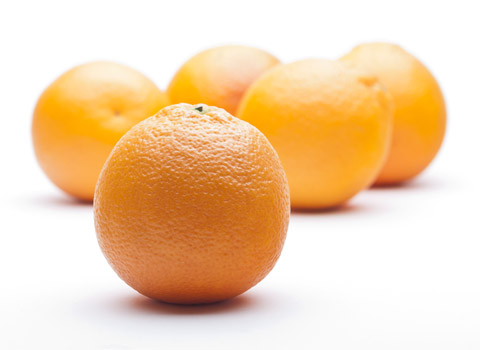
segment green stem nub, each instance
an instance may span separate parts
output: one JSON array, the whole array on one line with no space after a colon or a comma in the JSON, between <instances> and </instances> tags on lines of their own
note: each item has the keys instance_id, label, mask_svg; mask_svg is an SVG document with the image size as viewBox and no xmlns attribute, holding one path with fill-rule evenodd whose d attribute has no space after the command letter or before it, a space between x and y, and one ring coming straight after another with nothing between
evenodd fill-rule
<instances>
[{"instance_id":1,"label":"green stem nub","mask_svg":"<svg viewBox=\"0 0 480 350\"><path fill-rule=\"evenodd\" d=\"M205 107L207 106L200 104L195 106L194 105L194 110L199 111L197 112L203 113L207 112L206 108Z\"/></svg>"}]
</instances>

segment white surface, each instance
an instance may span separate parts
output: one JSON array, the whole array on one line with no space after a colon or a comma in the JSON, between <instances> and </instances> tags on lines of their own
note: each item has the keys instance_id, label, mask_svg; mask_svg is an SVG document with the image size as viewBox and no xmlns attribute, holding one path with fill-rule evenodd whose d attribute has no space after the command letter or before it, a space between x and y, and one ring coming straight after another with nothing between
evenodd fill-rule
<instances>
[{"instance_id":1,"label":"white surface","mask_svg":"<svg viewBox=\"0 0 480 350\"><path fill-rule=\"evenodd\" d=\"M165 1L161 2L88 1L80 2L2 2L0 6L0 97L2 113L0 195L1 228L0 237L0 349L226 349L289 349L293 348L340 349L480 349L480 226L478 222L480 118L478 109L480 69L478 9L473 1L438 2L406 1L391 3L384 1L296 2ZM326 213L293 213L283 256L271 274L251 291L231 301L204 307L178 307L152 302L127 287L109 268L96 243L91 206L75 203L51 185L37 166L31 149L30 132L31 111L39 94L54 78L73 65L95 59L115 60L133 66L150 76L160 86L164 88L179 65L191 55L204 48L228 42L264 47L286 62L305 57L339 57L357 43L380 39L399 43L422 59L437 77L443 88L450 112L446 142L436 161L419 179L407 187L369 190L356 197L345 210Z\"/></svg>"}]
</instances>

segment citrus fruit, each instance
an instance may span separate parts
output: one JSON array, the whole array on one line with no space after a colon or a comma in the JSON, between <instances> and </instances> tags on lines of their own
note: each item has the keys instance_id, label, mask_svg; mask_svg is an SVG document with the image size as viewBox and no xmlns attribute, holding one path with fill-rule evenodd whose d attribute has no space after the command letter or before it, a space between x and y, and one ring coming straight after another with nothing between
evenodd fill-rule
<instances>
[{"instance_id":1,"label":"citrus fruit","mask_svg":"<svg viewBox=\"0 0 480 350\"><path fill-rule=\"evenodd\" d=\"M392 107L390 97L375 77L339 62L319 59L309 59L275 67L260 77L246 93L239 108L238 117L256 126L270 141L278 153L286 172L290 187L292 208L326 208L339 206L361 190L370 185L377 175L383 163L390 144Z\"/></svg>"},{"instance_id":2,"label":"citrus fruit","mask_svg":"<svg viewBox=\"0 0 480 350\"><path fill-rule=\"evenodd\" d=\"M230 298L243 293L264 278L273 267L281 252L286 234L290 212L287 180L278 156L268 141L255 127L232 116L222 109L201 105L178 104L164 108L157 114L136 125L117 143L105 164L98 181L94 202L95 224L100 247L112 267L124 281L139 292L151 298L167 302L189 304L214 302Z\"/></svg>"},{"instance_id":3,"label":"citrus fruit","mask_svg":"<svg viewBox=\"0 0 480 350\"><path fill-rule=\"evenodd\" d=\"M32 131L35 154L42 169L52 182L68 194L83 200L92 200L97 179L104 162L115 144L125 132L138 122L152 115L168 104L166 94L160 91L153 82L136 70L120 64L109 62L94 62L78 66L66 72L53 82L41 95L34 110Z\"/></svg>"},{"instance_id":4,"label":"citrus fruit","mask_svg":"<svg viewBox=\"0 0 480 350\"><path fill-rule=\"evenodd\" d=\"M221 46L206 50L192 57L177 71L170 84L167 91L172 103L202 103L222 108L235 115L240 100L247 88L264 72L280 62L274 56L260 49L243 46Z\"/></svg>"},{"instance_id":5,"label":"citrus fruit","mask_svg":"<svg viewBox=\"0 0 480 350\"><path fill-rule=\"evenodd\" d=\"M369 70L373 74L377 75L379 79L387 88L391 94L394 102L394 121L392 146L386 162L376 181L377 184L397 184L411 179L423 171L434 158L440 148L444 137L446 125L446 109L441 90L434 77L424 65L417 59L397 45L382 43L371 43L358 46L341 59Z\"/></svg>"}]
</instances>

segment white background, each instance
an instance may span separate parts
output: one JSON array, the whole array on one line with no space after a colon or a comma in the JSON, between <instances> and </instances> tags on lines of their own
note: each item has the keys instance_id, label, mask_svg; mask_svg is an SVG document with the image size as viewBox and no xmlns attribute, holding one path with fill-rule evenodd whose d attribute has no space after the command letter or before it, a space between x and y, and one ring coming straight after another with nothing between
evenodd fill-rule
<instances>
[{"instance_id":1,"label":"white background","mask_svg":"<svg viewBox=\"0 0 480 350\"><path fill-rule=\"evenodd\" d=\"M1 109L0 234L0 349L261 349L480 349L480 243L479 206L480 94L479 9L476 1L273 1L168 1L31 1L2 1L0 7L0 105ZM376 189L363 192L341 211L325 213L293 213L285 249L277 266L265 280L244 295L225 303L199 307L181 307L155 303L141 296L118 279L101 254L96 241L91 206L76 203L51 185L37 165L31 147L30 127L32 111L39 93L57 76L74 65L93 60L112 60L131 65L149 76L163 89L179 65L199 50L221 44L248 44L266 49L286 62L308 57L338 58L358 43L377 40L396 42L419 57L436 75L444 91L449 111L448 130L444 146L432 166L414 182L402 188Z\"/></svg>"}]
</instances>

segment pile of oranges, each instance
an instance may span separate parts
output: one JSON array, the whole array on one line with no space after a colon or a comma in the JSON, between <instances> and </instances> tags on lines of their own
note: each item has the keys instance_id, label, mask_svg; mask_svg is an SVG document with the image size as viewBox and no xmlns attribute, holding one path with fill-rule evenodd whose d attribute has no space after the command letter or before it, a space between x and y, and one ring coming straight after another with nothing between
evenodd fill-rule
<instances>
[{"instance_id":1,"label":"pile of oranges","mask_svg":"<svg viewBox=\"0 0 480 350\"><path fill-rule=\"evenodd\" d=\"M50 179L65 192L81 200L94 201L95 226L99 243L110 265L123 280L142 294L162 301L189 304L215 302L241 294L263 279L275 265L285 241L291 206L295 209L323 210L339 207L361 191L373 185L396 185L412 179L426 168L440 148L445 131L446 111L442 93L434 77L421 62L398 46L385 43L362 44L338 60L311 59L285 64L263 50L241 46L216 47L197 54L180 67L164 93L151 80L134 69L112 62L94 62L75 67L58 78L39 97L33 116L33 143L39 164Z\"/></svg>"}]
</instances>

